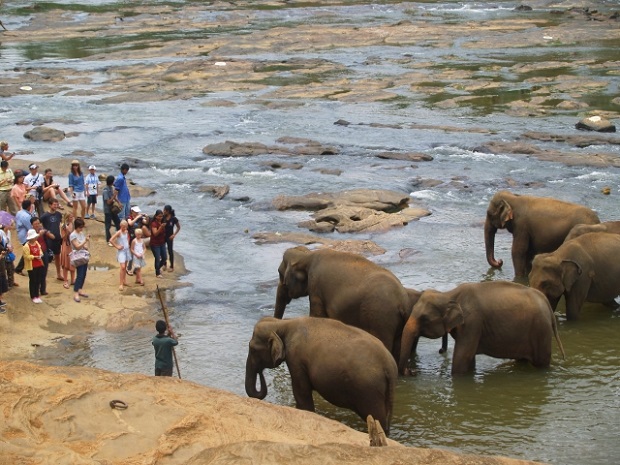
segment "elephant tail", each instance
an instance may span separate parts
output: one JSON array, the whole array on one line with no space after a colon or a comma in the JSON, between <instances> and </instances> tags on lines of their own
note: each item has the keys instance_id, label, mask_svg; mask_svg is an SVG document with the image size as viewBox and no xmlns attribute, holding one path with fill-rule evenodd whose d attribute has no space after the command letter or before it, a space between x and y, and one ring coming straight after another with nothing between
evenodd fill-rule
<instances>
[{"instance_id":1,"label":"elephant tail","mask_svg":"<svg viewBox=\"0 0 620 465\"><path fill-rule=\"evenodd\" d=\"M552 327L554 335L555 338L559 348L562 355L563 360L566 360L565 352L561 341L559 336L556 317L553 311L554 310L551 310L552 316Z\"/></svg>"},{"instance_id":2,"label":"elephant tail","mask_svg":"<svg viewBox=\"0 0 620 465\"><path fill-rule=\"evenodd\" d=\"M386 415L385 422L386 424L384 430L387 436L389 437L391 421L392 420L394 397L396 385L396 381L398 377L398 372L396 367L394 363L394 370L386 370L385 374L386 380L387 391L385 397L385 409Z\"/></svg>"}]
</instances>

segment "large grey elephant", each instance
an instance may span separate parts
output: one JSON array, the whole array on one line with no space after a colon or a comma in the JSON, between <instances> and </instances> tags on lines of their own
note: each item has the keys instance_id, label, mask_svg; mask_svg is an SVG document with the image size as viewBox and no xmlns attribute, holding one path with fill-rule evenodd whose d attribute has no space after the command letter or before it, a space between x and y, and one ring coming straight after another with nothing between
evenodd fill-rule
<instances>
[{"instance_id":1,"label":"large grey elephant","mask_svg":"<svg viewBox=\"0 0 620 465\"><path fill-rule=\"evenodd\" d=\"M489 204L484 229L486 254L489 265L500 269L504 262L495 258L494 253L495 236L498 229L506 229L513 234L512 259L516 278L525 278L531 269L532 260L536 254L554 251L562 244L572 227L578 224L598 224L600 221L596 213L587 207L551 198L544 198L514 194L507 191L500 191L495 194Z\"/></svg>"},{"instance_id":2,"label":"large grey elephant","mask_svg":"<svg viewBox=\"0 0 620 465\"><path fill-rule=\"evenodd\" d=\"M398 361L402 330L418 293L413 290L406 290L396 276L388 270L359 255L326 249L312 251L302 246L285 250L279 269L279 282L276 299L274 317L282 318L286 306L292 299L309 296L310 316L332 318L362 329L377 337Z\"/></svg>"},{"instance_id":3,"label":"large grey elephant","mask_svg":"<svg viewBox=\"0 0 620 465\"><path fill-rule=\"evenodd\" d=\"M337 406L353 410L365 421L369 414L380 423L385 432L389 434L395 387L398 375L396 363L390 353L377 338L362 330L331 319L306 317L282 320L266 316L256 324L250 341L246 367L245 389L248 396L262 399L268 394L263 373L264 368L274 368L286 361L290 374L293 392L297 408L314 412L313 390L317 392L327 401ZM256 389L257 376L260 380L260 389Z\"/></svg>"},{"instance_id":4,"label":"large grey elephant","mask_svg":"<svg viewBox=\"0 0 620 465\"><path fill-rule=\"evenodd\" d=\"M620 294L620 235L611 233L596 232L582 235L566 242L554 252L537 255L534 260L532 270L529 276L530 286L541 291L548 299L554 310L563 294L566 302L566 317L570 320L576 320L585 301L616 306L614 298Z\"/></svg>"},{"instance_id":5,"label":"large grey elephant","mask_svg":"<svg viewBox=\"0 0 620 465\"><path fill-rule=\"evenodd\" d=\"M599 224L579 224L573 227L565 239L565 242L585 234L592 232L606 232L616 234L620 234L620 221L610 221L608 222L603 222Z\"/></svg>"},{"instance_id":6,"label":"large grey elephant","mask_svg":"<svg viewBox=\"0 0 620 465\"><path fill-rule=\"evenodd\" d=\"M411 348L419 337L438 338L449 332L455 340L455 344L452 362L452 374L461 374L475 370L475 354L485 354L492 357L529 360L535 367L548 367L551 359L551 343L554 335L563 355L564 353L558 333L555 317L547 299L541 292L515 282L494 281L478 283L465 283L447 292L425 290L414 307L403 331L399 373L408 374L407 364Z\"/></svg>"}]
</instances>

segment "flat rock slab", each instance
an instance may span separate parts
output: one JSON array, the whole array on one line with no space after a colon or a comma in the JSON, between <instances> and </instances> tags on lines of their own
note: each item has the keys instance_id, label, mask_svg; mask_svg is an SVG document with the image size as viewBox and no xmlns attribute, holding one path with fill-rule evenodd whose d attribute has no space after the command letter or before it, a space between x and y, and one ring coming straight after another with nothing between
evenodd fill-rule
<instances>
[{"instance_id":1,"label":"flat rock slab","mask_svg":"<svg viewBox=\"0 0 620 465\"><path fill-rule=\"evenodd\" d=\"M408 195L392 191L382 190L359 189L334 193L313 193L302 196L278 196L273 201L274 207L278 210L306 210L315 212L309 220L301 222L297 225L318 233L334 232L351 233L385 231L395 227L401 227L412 221L431 214L429 211L421 208L410 208L408 203L412 200Z\"/></svg>"}]
</instances>

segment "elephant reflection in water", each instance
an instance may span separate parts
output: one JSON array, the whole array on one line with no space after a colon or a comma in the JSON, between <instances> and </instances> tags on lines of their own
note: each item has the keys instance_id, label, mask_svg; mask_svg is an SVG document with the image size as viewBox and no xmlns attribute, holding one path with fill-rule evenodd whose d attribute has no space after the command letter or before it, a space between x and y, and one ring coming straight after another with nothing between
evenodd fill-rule
<instances>
[{"instance_id":1,"label":"elephant reflection in water","mask_svg":"<svg viewBox=\"0 0 620 465\"><path fill-rule=\"evenodd\" d=\"M377 337L398 361L403 327L420 293L414 290L404 288L396 276L388 270L359 255L326 249L312 251L305 247L301 246L286 250L278 270L279 276L274 316L281 319L287 305L292 299L309 296L310 316L331 318L362 329Z\"/></svg>"},{"instance_id":2,"label":"elephant reflection in water","mask_svg":"<svg viewBox=\"0 0 620 465\"><path fill-rule=\"evenodd\" d=\"M265 317L256 324L250 341L246 367L245 389L249 397L262 399L268 394L263 372L264 368L274 368L286 361L291 378L293 393L297 408L311 411L315 410L312 392L316 391L326 400L334 405L352 410L365 420L369 414L380 423L385 432L389 434L395 387L398 375L396 363L390 353L377 338L358 328L346 325L338 321L324 318L303 317L287 320ZM260 382L260 389L256 389L257 377Z\"/></svg>"},{"instance_id":3,"label":"elephant reflection in water","mask_svg":"<svg viewBox=\"0 0 620 465\"><path fill-rule=\"evenodd\" d=\"M512 255L513 264L516 278L526 278L531 268L532 261L536 254L551 252L555 250L562 244L572 228L578 224L596 224L601 223L596 213L587 207L550 198L544 198L514 194L507 191L500 191L495 194L489 204L484 229L486 254L489 265L496 268L502 268L503 261L495 258L494 253L495 236L498 229L506 229L513 234Z\"/></svg>"},{"instance_id":4,"label":"elephant reflection in water","mask_svg":"<svg viewBox=\"0 0 620 465\"><path fill-rule=\"evenodd\" d=\"M466 373L475 370L475 354L485 354L492 357L529 360L535 367L548 367L551 359L551 343L554 335L564 357L564 351L559 338L555 317L547 299L540 291L512 282L494 281L478 283L465 283L448 292L429 290L424 291L415 305L403 331L401 354L398 367L401 374L410 374L407 364L411 350L419 337L438 338L449 332L455 340L451 371L453 375Z\"/></svg>"}]
</instances>

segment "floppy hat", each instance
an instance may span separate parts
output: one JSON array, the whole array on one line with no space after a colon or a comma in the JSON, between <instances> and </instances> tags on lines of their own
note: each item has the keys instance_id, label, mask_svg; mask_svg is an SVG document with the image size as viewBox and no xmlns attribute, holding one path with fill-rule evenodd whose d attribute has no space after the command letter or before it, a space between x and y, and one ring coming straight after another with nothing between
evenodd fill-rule
<instances>
[{"instance_id":1,"label":"floppy hat","mask_svg":"<svg viewBox=\"0 0 620 465\"><path fill-rule=\"evenodd\" d=\"M79 165L81 163L77 160L75 159L71 161L72 166L73 165L75 164Z\"/></svg>"},{"instance_id":2,"label":"floppy hat","mask_svg":"<svg viewBox=\"0 0 620 465\"><path fill-rule=\"evenodd\" d=\"M29 229L27 235L27 240L30 240L38 237L38 233L33 229Z\"/></svg>"}]
</instances>

